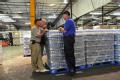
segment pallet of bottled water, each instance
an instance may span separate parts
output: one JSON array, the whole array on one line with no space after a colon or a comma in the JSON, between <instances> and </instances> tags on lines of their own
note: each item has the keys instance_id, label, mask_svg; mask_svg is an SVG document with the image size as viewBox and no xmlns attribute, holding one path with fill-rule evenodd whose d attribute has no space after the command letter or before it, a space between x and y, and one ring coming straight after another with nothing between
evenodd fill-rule
<instances>
[{"instance_id":1,"label":"pallet of bottled water","mask_svg":"<svg viewBox=\"0 0 120 80\"><path fill-rule=\"evenodd\" d=\"M85 58L85 47L84 40L84 36L82 31L77 30L76 32L75 41L74 47L75 51L76 67L77 66L86 65Z\"/></svg>"},{"instance_id":2,"label":"pallet of bottled water","mask_svg":"<svg viewBox=\"0 0 120 80\"><path fill-rule=\"evenodd\" d=\"M106 33L103 32L101 34L100 31L98 32L88 32L88 33L84 35L85 45L85 51L87 64L92 64L105 62L114 61L114 34L104 32Z\"/></svg>"},{"instance_id":3,"label":"pallet of bottled water","mask_svg":"<svg viewBox=\"0 0 120 80\"><path fill-rule=\"evenodd\" d=\"M60 32L56 30L50 30L47 34L47 50L46 50L48 54L49 52L48 57L49 61L49 65L51 69L56 69L67 68L67 67L64 55L64 49L63 38L63 34ZM85 65L85 57L84 52L85 54L84 47L84 40L83 35L80 35L81 32L77 31L75 39L75 54L76 62L76 66Z\"/></svg>"},{"instance_id":4,"label":"pallet of bottled water","mask_svg":"<svg viewBox=\"0 0 120 80\"><path fill-rule=\"evenodd\" d=\"M115 34L115 48L114 46L115 50L115 61L120 61L120 34L118 33L119 34Z\"/></svg>"},{"instance_id":5,"label":"pallet of bottled water","mask_svg":"<svg viewBox=\"0 0 120 80\"><path fill-rule=\"evenodd\" d=\"M23 40L24 54L24 56L30 56L31 54L31 50L29 44L30 46L30 38L26 37L24 37Z\"/></svg>"},{"instance_id":6,"label":"pallet of bottled water","mask_svg":"<svg viewBox=\"0 0 120 80\"><path fill-rule=\"evenodd\" d=\"M63 34L56 30L51 30L46 34L47 38L47 42L46 40L47 44L47 49L46 50L48 54L48 61L49 59L48 63L50 68L53 69L58 69L66 67L65 59L64 54L64 50L63 52L64 48L63 39Z\"/></svg>"}]
</instances>

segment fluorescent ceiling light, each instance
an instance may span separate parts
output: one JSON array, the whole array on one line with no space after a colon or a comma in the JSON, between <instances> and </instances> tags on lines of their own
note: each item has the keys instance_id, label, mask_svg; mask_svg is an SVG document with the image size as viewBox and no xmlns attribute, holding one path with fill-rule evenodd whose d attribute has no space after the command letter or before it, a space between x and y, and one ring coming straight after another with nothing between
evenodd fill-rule
<instances>
[{"instance_id":1,"label":"fluorescent ceiling light","mask_svg":"<svg viewBox=\"0 0 120 80\"><path fill-rule=\"evenodd\" d=\"M49 6L52 6L50 7L57 5L55 4L49 4Z\"/></svg>"},{"instance_id":2,"label":"fluorescent ceiling light","mask_svg":"<svg viewBox=\"0 0 120 80\"><path fill-rule=\"evenodd\" d=\"M24 12L19 11L15 12L17 11L12 12L15 14L20 14Z\"/></svg>"},{"instance_id":3,"label":"fluorescent ceiling light","mask_svg":"<svg viewBox=\"0 0 120 80\"><path fill-rule=\"evenodd\" d=\"M0 16L6 16L8 14L0 14Z\"/></svg>"},{"instance_id":4,"label":"fluorescent ceiling light","mask_svg":"<svg viewBox=\"0 0 120 80\"><path fill-rule=\"evenodd\" d=\"M8 14L0 14L0 20L4 22L15 22L15 20L14 20L10 17L6 15Z\"/></svg>"},{"instance_id":5,"label":"fluorescent ceiling light","mask_svg":"<svg viewBox=\"0 0 120 80\"><path fill-rule=\"evenodd\" d=\"M48 18L56 18L57 16L55 14L51 16L48 16Z\"/></svg>"},{"instance_id":6,"label":"fluorescent ceiling light","mask_svg":"<svg viewBox=\"0 0 120 80\"><path fill-rule=\"evenodd\" d=\"M24 13L20 11L18 12L14 12L17 13Z\"/></svg>"},{"instance_id":7,"label":"fluorescent ceiling light","mask_svg":"<svg viewBox=\"0 0 120 80\"><path fill-rule=\"evenodd\" d=\"M103 13L97 12L92 12L89 14L94 15L101 15Z\"/></svg>"},{"instance_id":8,"label":"fluorescent ceiling light","mask_svg":"<svg viewBox=\"0 0 120 80\"><path fill-rule=\"evenodd\" d=\"M29 6L30 4L31 3L27 3L25 4Z\"/></svg>"},{"instance_id":9,"label":"fluorescent ceiling light","mask_svg":"<svg viewBox=\"0 0 120 80\"><path fill-rule=\"evenodd\" d=\"M16 21L10 18L5 19L7 18L1 20L4 22L14 22Z\"/></svg>"},{"instance_id":10,"label":"fluorescent ceiling light","mask_svg":"<svg viewBox=\"0 0 120 80\"><path fill-rule=\"evenodd\" d=\"M14 15L13 18L19 19L24 18L22 16L18 15Z\"/></svg>"},{"instance_id":11,"label":"fluorescent ceiling light","mask_svg":"<svg viewBox=\"0 0 120 80\"><path fill-rule=\"evenodd\" d=\"M0 19L9 18L9 16L0 16Z\"/></svg>"},{"instance_id":12,"label":"fluorescent ceiling light","mask_svg":"<svg viewBox=\"0 0 120 80\"><path fill-rule=\"evenodd\" d=\"M105 17L104 18L109 20L110 19L112 18L109 16Z\"/></svg>"},{"instance_id":13,"label":"fluorescent ceiling light","mask_svg":"<svg viewBox=\"0 0 120 80\"><path fill-rule=\"evenodd\" d=\"M67 4L68 2L68 0L64 0L64 3Z\"/></svg>"},{"instance_id":14,"label":"fluorescent ceiling light","mask_svg":"<svg viewBox=\"0 0 120 80\"><path fill-rule=\"evenodd\" d=\"M25 25L30 25L31 23L30 22L26 22Z\"/></svg>"},{"instance_id":15,"label":"fluorescent ceiling light","mask_svg":"<svg viewBox=\"0 0 120 80\"><path fill-rule=\"evenodd\" d=\"M112 13L111 15L120 16L120 12L114 12L116 13Z\"/></svg>"}]
</instances>

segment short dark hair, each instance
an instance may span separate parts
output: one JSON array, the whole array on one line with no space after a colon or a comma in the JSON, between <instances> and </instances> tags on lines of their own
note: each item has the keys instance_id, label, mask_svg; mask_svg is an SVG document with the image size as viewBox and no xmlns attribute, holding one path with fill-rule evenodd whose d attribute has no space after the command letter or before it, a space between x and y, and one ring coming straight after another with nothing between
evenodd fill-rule
<instances>
[{"instance_id":1,"label":"short dark hair","mask_svg":"<svg viewBox=\"0 0 120 80\"><path fill-rule=\"evenodd\" d=\"M69 11L66 11L62 13L65 14L69 16L70 16L70 12Z\"/></svg>"},{"instance_id":2,"label":"short dark hair","mask_svg":"<svg viewBox=\"0 0 120 80\"><path fill-rule=\"evenodd\" d=\"M42 21L41 17L40 19L35 19L34 23L35 23L36 25L37 21Z\"/></svg>"}]
</instances>

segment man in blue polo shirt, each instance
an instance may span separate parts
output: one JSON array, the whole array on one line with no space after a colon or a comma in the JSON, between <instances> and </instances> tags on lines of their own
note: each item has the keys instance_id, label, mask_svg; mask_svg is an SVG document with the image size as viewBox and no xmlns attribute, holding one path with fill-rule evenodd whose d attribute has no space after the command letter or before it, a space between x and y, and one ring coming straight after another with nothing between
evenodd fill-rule
<instances>
[{"instance_id":1,"label":"man in blue polo shirt","mask_svg":"<svg viewBox=\"0 0 120 80\"><path fill-rule=\"evenodd\" d=\"M74 48L75 38L76 28L75 30L76 27L74 22L71 18L70 20L70 13L67 11L66 10L63 14L63 17L66 22L65 21L64 28L60 27L59 29L62 33L63 31L64 39L64 51L65 57L67 64L70 76L71 75L73 75L76 71L75 65L75 61Z\"/></svg>"}]
</instances>

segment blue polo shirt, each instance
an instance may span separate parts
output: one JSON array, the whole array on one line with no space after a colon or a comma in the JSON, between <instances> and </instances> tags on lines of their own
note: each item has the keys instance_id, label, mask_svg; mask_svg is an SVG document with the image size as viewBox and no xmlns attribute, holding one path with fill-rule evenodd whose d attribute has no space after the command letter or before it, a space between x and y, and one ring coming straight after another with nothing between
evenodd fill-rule
<instances>
[{"instance_id":1,"label":"blue polo shirt","mask_svg":"<svg viewBox=\"0 0 120 80\"><path fill-rule=\"evenodd\" d=\"M64 29L67 31L62 34L65 36L75 36L76 28L75 30L76 27L74 21L72 19L68 19L65 23L64 25Z\"/></svg>"}]
</instances>

